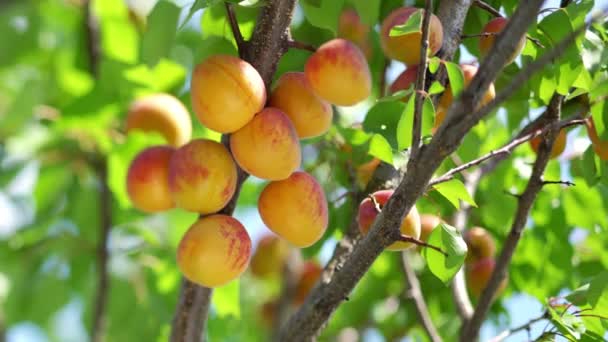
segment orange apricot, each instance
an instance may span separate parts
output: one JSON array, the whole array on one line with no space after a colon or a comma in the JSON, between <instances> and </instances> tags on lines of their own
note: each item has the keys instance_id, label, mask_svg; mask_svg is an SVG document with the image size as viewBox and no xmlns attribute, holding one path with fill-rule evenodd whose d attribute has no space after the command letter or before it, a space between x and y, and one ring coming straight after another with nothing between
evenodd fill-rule
<instances>
[{"instance_id":1,"label":"orange apricot","mask_svg":"<svg viewBox=\"0 0 608 342\"><path fill-rule=\"evenodd\" d=\"M602 160L608 160L608 140L601 140L597 133L593 119L593 117L588 117L585 121L586 126L589 137L592 143L592 147L594 151L599 157Z\"/></svg>"},{"instance_id":2,"label":"orange apricot","mask_svg":"<svg viewBox=\"0 0 608 342\"><path fill-rule=\"evenodd\" d=\"M466 258L466 262L470 263L481 259L494 257L496 249L494 239L488 231L480 227L472 227L472 228L464 232L463 236L468 248L468 252Z\"/></svg>"},{"instance_id":3,"label":"orange apricot","mask_svg":"<svg viewBox=\"0 0 608 342\"><path fill-rule=\"evenodd\" d=\"M297 247L308 247L318 241L326 231L328 223L328 204L323 190L319 183L310 174L300 171L296 171L286 179L269 183L261 192L258 203L258 209L262 220L270 230Z\"/></svg>"},{"instance_id":4,"label":"orange apricot","mask_svg":"<svg viewBox=\"0 0 608 342\"><path fill-rule=\"evenodd\" d=\"M468 287L470 291L475 297L479 297L484 289L486 288L494 270L495 266L495 260L492 258L484 258L474 262L474 263L466 265L466 278ZM508 278L505 278L500 284L495 296L500 296L507 286Z\"/></svg>"},{"instance_id":5,"label":"orange apricot","mask_svg":"<svg viewBox=\"0 0 608 342\"><path fill-rule=\"evenodd\" d=\"M296 286L294 298L294 304L301 305L305 300L308 295L319 279L323 271L323 269L317 262L308 260L304 263Z\"/></svg>"},{"instance_id":6,"label":"orange apricot","mask_svg":"<svg viewBox=\"0 0 608 342\"><path fill-rule=\"evenodd\" d=\"M495 41L497 34L501 32L508 23L508 19L502 17L498 17L491 20L486 24L482 30L482 33L487 33L490 35L485 35L480 37L479 42L479 48L482 56L488 55L487 54L492 47ZM526 43L526 38L527 37L523 36L518 43L514 51L505 64L507 65L513 62L516 58L521 52L524 48Z\"/></svg>"},{"instance_id":7,"label":"orange apricot","mask_svg":"<svg viewBox=\"0 0 608 342\"><path fill-rule=\"evenodd\" d=\"M565 149L567 140L567 136L566 131L562 129L559 132L555 140L551 151L550 158L552 159L557 157L562 154ZM530 146L535 153L537 153L543 138L542 136L537 136L529 141Z\"/></svg>"},{"instance_id":8,"label":"orange apricot","mask_svg":"<svg viewBox=\"0 0 608 342\"><path fill-rule=\"evenodd\" d=\"M169 146L154 146L146 149L139 153L130 164L127 174L127 192L131 201L136 208L142 211L150 213L158 212L170 209L174 207L174 202L171 196L168 183L169 165L175 149Z\"/></svg>"},{"instance_id":9,"label":"orange apricot","mask_svg":"<svg viewBox=\"0 0 608 342\"><path fill-rule=\"evenodd\" d=\"M391 85L389 89L389 93L393 94L401 90L406 90L412 87L412 91L417 78L418 66L414 65L409 67L399 75ZM410 98L411 94L402 99L403 102L407 102Z\"/></svg>"},{"instance_id":10,"label":"orange apricot","mask_svg":"<svg viewBox=\"0 0 608 342\"><path fill-rule=\"evenodd\" d=\"M206 214L217 212L227 204L235 193L237 177L237 168L228 150L220 143L204 139L196 139L178 149L174 154L169 165L169 188L177 206L186 210Z\"/></svg>"}]
</instances>

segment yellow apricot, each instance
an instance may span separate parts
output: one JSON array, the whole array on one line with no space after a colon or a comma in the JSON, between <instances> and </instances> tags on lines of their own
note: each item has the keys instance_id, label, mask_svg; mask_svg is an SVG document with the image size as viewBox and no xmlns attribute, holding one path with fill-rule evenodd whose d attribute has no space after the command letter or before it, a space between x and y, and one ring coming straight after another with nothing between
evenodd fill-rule
<instances>
[{"instance_id":1,"label":"yellow apricot","mask_svg":"<svg viewBox=\"0 0 608 342\"><path fill-rule=\"evenodd\" d=\"M174 154L169 166L169 185L172 196L177 206L186 210L206 214L217 212L225 206L235 193L237 177L236 165L229 152L221 143L204 139L196 139L178 149Z\"/></svg>"},{"instance_id":2,"label":"yellow apricot","mask_svg":"<svg viewBox=\"0 0 608 342\"><path fill-rule=\"evenodd\" d=\"M289 118L281 111L275 108L267 107L260 112L245 126L231 135L230 140L230 146L234 158L241 168L256 177L271 180L278 180L287 178L300 166L301 160L300 146L297 134Z\"/></svg>"},{"instance_id":3,"label":"yellow apricot","mask_svg":"<svg viewBox=\"0 0 608 342\"><path fill-rule=\"evenodd\" d=\"M289 118L292 122L300 139L315 137L324 134L328 130L332 123L333 111L330 104L315 94L304 73L300 72L287 72L280 77L270 97L270 106L275 107L283 111Z\"/></svg>"},{"instance_id":4,"label":"yellow apricot","mask_svg":"<svg viewBox=\"0 0 608 342\"><path fill-rule=\"evenodd\" d=\"M231 133L241 128L251 120L255 114L264 107L266 100L266 92L264 82L255 68L244 60L230 55L215 55L208 58L196 66L193 72L191 84L191 96L193 109L201 123L208 128L221 133Z\"/></svg>"},{"instance_id":5,"label":"yellow apricot","mask_svg":"<svg viewBox=\"0 0 608 342\"><path fill-rule=\"evenodd\" d=\"M498 17L491 20L486 24L482 30L482 33L490 33L490 35L485 36L481 36L479 40L479 48L482 56L488 55L487 54L492 47L496 39L497 34L501 32L508 23L508 19L503 17ZM514 51L505 64L507 65L513 62L516 58L521 52L524 48L526 43L526 36L524 35L520 40Z\"/></svg>"},{"instance_id":6,"label":"yellow apricot","mask_svg":"<svg viewBox=\"0 0 608 342\"><path fill-rule=\"evenodd\" d=\"M261 192L258 203L258 210L263 221L269 229L292 244L298 247L306 247L310 246L319 240L327 229L328 221L328 204L323 190L315 178L304 172L296 171L288 179L270 182Z\"/></svg>"},{"instance_id":7,"label":"yellow apricot","mask_svg":"<svg viewBox=\"0 0 608 342\"><path fill-rule=\"evenodd\" d=\"M135 207L142 211L150 213L158 212L170 209L174 207L174 202L169 191L168 178L170 160L176 149L169 146L154 146L146 149L139 153L131 163L128 170L127 177L127 192L131 201Z\"/></svg>"},{"instance_id":8,"label":"yellow apricot","mask_svg":"<svg viewBox=\"0 0 608 342\"><path fill-rule=\"evenodd\" d=\"M281 274L289 252L289 247L285 241L274 235L265 235L259 242L251 260L251 271L253 275L262 278L275 276Z\"/></svg>"},{"instance_id":9,"label":"yellow apricot","mask_svg":"<svg viewBox=\"0 0 608 342\"><path fill-rule=\"evenodd\" d=\"M355 45L347 40L338 38L329 41L320 46L315 53L309 57L306 63L304 72L312 88L317 95L330 103L341 106L349 106L354 105L366 99L371 93L371 73L365 57L359 48Z\"/></svg>"},{"instance_id":10,"label":"yellow apricot","mask_svg":"<svg viewBox=\"0 0 608 342\"><path fill-rule=\"evenodd\" d=\"M566 131L562 129L559 131L557 136L555 140L551 151L550 158L553 159L557 157L563 153L565 149L566 145L567 139ZM537 153L541 142L542 142L542 136L537 136L529 141L530 146L535 153Z\"/></svg>"},{"instance_id":11,"label":"yellow apricot","mask_svg":"<svg viewBox=\"0 0 608 342\"><path fill-rule=\"evenodd\" d=\"M177 252L177 265L187 279L202 286L213 288L223 285L239 277L248 266L251 252L251 240L246 230L240 222L231 216L214 214L210 216L203 217L193 224L185 234L179 244Z\"/></svg>"}]
</instances>

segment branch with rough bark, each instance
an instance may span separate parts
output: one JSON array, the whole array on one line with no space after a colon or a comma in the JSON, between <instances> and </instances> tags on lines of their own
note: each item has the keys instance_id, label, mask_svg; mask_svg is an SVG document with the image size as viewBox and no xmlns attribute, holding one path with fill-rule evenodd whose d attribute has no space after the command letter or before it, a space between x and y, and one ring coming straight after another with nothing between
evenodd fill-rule
<instances>
[{"instance_id":1,"label":"branch with rough bark","mask_svg":"<svg viewBox=\"0 0 608 342\"><path fill-rule=\"evenodd\" d=\"M281 338L296 340L309 340L315 337L337 307L349 294L374 261L385 248L402 237L398 229L405 213L409 212L415 202L423 193L432 175L443 160L459 146L464 136L486 113L476 115L473 120L465 118L473 112L481 96L494 80L520 38L524 35L527 27L535 20L535 16L543 1L539 0L531 0L521 4L506 28L511 33L499 36L493 48L489 53L476 76L460 98L451 109L445 121L427 147L418 154L415 162L410 161L405 176L375 221L370 231L354 249L341 270L335 274L331 282L321 293L314 291L308 299L282 329ZM298 331L297 336L293 336L293 331Z\"/></svg>"},{"instance_id":2,"label":"branch with rough bark","mask_svg":"<svg viewBox=\"0 0 608 342\"><path fill-rule=\"evenodd\" d=\"M411 265L411 261L409 255L409 251L405 251L401 253L402 268L403 268L406 279L407 286L406 297L411 298L414 303L421 323L429 338L433 342L441 342L442 340L433 323L424 298L417 275Z\"/></svg>"},{"instance_id":3,"label":"branch with rough bark","mask_svg":"<svg viewBox=\"0 0 608 342\"><path fill-rule=\"evenodd\" d=\"M261 10L251 39L245 43L240 33L234 12L230 6L226 7L228 18L239 47L239 55L253 66L258 71L265 83L266 87L270 90L270 85L280 57L287 51L288 28L292 18L295 0L269 0ZM173 342L200 341L203 336L211 300L212 290L208 288L199 286L183 278L180 295L172 324L172 330L170 340ZM232 216L242 185L249 175L238 167L238 178L235 194L229 203L219 213ZM224 135L221 142L229 148L229 135Z\"/></svg>"},{"instance_id":4,"label":"branch with rough bark","mask_svg":"<svg viewBox=\"0 0 608 342\"><path fill-rule=\"evenodd\" d=\"M547 133L540 144L536 160L534 164L532 174L524 192L518 198L518 204L514 220L509 234L505 242L491 277L486 287L482 292L472 317L465 326L462 332L460 341L472 341L476 340L480 327L488 312L502 281L507 277L507 270L528 218L529 213L538 194L544 185L542 176L550 158L552 148L555 140L559 132L559 127L552 127ZM561 105L564 97L556 94L552 99L548 109L548 119L554 122L558 122L561 112Z\"/></svg>"}]
</instances>

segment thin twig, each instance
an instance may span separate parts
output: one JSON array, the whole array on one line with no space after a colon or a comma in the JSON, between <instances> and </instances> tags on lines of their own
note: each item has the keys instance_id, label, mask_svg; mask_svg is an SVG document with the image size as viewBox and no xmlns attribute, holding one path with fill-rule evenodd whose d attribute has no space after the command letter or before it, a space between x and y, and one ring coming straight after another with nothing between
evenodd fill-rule
<instances>
[{"instance_id":1,"label":"thin twig","mask_svg":"<svg viewBox=\"0 0 608 342\"><path fill-rule=\"evenodd\" d=\"M239 52L239 56L243 57L243 54L246 48L246 42L243 37L239 27L237 17L236 19L236 14L232 5L230 2L224 2L225 6L226 12L232 32Z\"/></svg>"},{"instance_id":2,"label":"thin twig","mask_svg":"<svg viewBox=\"0 0 608 342\"><path fill-rule=\"evenodd\" d=\"M416 245L428 248L430 248L440 253L446 257L448 257L448 254L439 247L432 245L429 244L419 239L409 236L401 234L400 235L397 239L397 241L406 242L412 243Z\"/></svg>"},{"instance_id":3,"label":"thin twig","mask_svg":"<svg viewBox=\"0 0 608 342\"><path fill-rule=\"evenodd\" d=\"M544 181L543 180L542 185L557 184L559 184L569 186L575 186L576 184L570 181L565 181L559 180L557 181Z\"/></svg>"},{"instance_id":4,"label":"thin twig","mask_svg":"<svg viewBox=\"0 0 608 342\"><path fill-rule=\"evenodd\" d=\"M292 48L309 51L314 52L316 51L316 47L310 44L295 40L291 39L289 39L288 41L287 39L287 44L288 48Z\"/></svg>"},{"instance_id":5,"label":"thin twig","mask_svg":"<svg viewBox=\"0 0 608 342\"><path fill-rule=\"evenodd\" d=\"M423 103L424 99L423 98L425 90L425 83L427 68L427 64L429 40L430 22L433 9L432 4L432 0L426 0L425 2L424 15L422 23L422 31L420 53L420 61L418 68L417 77L415 87L415 107L413 121L412 141L410 155L410 160L409 164L415 165L415 160L420 149L422 122Z\"/></svg>"},{"instance_id":6,"label":"thin twig","mask_svg":"<svg viewBox=\"0 0 608 342\"><path fill-rule=\"evenodd\" d=\"M542 49L545 49L545 47L540 41L540 40L529 35L526 35L526 38L530 41L537 46Z\"/></svg>"},{"instance_id":7,"label":"thin twig","mask_svg":"<svg viewBox=\"0 0 608 342\"><path fill-rule=\"evenodd\" d=\"M474 0L472 5L484 10L496 17L502 17L502 15L499 11L483 1L479 0Z\"/></svg>"},{"instance_id":8,"label":"thin twig","mask_svg":"<svg viewBox=\"0 0 608 342\"><path fill-rule=\"evenodd\" d=\"M470 38L485 37L496 36L499 34L496 32L482 32L484 33L474 34L465 34L461 35L461 38L464 39Z\"/></svg>"},{"instance_id":9,"label":"thin twig","mask_svg":"<svg viewBox=\"0 0 608 342\"><path fill-rule=\"evenodd\" d=\"M402 266L407 284L409 297L413 300L420 320L427 334L432 342L441 342L442 340L433 323L421 289L420 283L416 274L412 266L408 251L401 252L401 258Z\"/></svg>"},{"instance_id":10,"label":"thin twig","mask_svg":"<svg viewBox=\"0 0 608 342\"><path fill-rule=\"evenodd\" d=\"M373 194L369 194L367 197L369 198L373 205L377 213L380 213L382 210L382 208L380 204L377 200Z\"/></svg>"},{"instance_id":11,"label":"thin twig","mask_svg":"<svg viewBox=\"0 0 608 342\"><path fill-rule=\"evenodd\" d=\"M530 330L531 326L535 323L544 320L549 319L549 315L546 310L542 315L531 320L526 323L514 328L507 329L502 332L490 340L489 342L500 342L502 341L511 335L518 332L522 330Z\"/></svg>"}]
</instances>

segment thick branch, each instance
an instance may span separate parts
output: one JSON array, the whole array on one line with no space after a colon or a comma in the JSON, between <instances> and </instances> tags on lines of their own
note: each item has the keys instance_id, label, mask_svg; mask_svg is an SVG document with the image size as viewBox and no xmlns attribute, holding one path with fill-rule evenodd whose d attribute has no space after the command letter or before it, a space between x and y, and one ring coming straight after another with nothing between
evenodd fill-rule
<instances>
[{"instance_id":1,"label":"thick branch","mask_svg":"<svg viewBox=\"0 0 608 342\"><path fill-rule=\"evenodd\" d=\"M533 167L533 171L527 186L523 193L518 199L518 205L515 216L509 235L506 240L491 277L485 289L483 290L473 316L463 330L461 336L461 341L472 341L476 340L481 325L500 286L500 283L507 277L507 270L514 252L526 223L530 211L536 197L543 186L542 176L550 158L552 147L560 129L556 127L550 130L540 145L536 161ZM555 94L549 106L548 118L555 122L559 119L563 97Z\"/></svg>"},{"instance_id":2,"label":"thick branch","mask_svg":"<svg viewBox=\"0 0 608 342\"><path fill-rule=\"evenodd\" d=\"M207 318L211 302L212 289L201 287L183 277L178 303L178 306L172 324L172 331L170 341L200 341L205 339L202 336Z\"/></svg>"},{"instance_id":3,"label":"thick branch","mask_svg":"<svg viewBox=\"0 0 608 342\"><path fill-rule=\"evenodd\" d=\"M426 89L425 84L427 68L427 64L429 40L430 22L433 9L432 4L432 0L426 0L422 25L422 32L420 52L420 62L418 68L417 77L415 87L415 107L413 121L412 143L410 155L410 160L415 160L416 157L420 148L422 124L423 98Z\"/></svg>"},{"instance_id":4,"label":"thick branch","mask_svg":"<svg viewBox=\"0 0 608 342\"><path fill-rule=\"evenodd\" d=\"M416 274L411 265L411 261L406 250L400 254L401 256L402 265L406 279L408 289L407 292L407 297L412 299L421 322L427 334L432 342L441 342L442 340L433 323L420 287L420 283Z\"/></svg>"}]
</instances>

